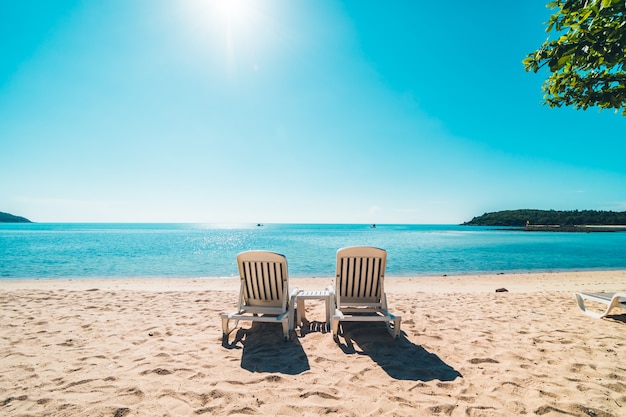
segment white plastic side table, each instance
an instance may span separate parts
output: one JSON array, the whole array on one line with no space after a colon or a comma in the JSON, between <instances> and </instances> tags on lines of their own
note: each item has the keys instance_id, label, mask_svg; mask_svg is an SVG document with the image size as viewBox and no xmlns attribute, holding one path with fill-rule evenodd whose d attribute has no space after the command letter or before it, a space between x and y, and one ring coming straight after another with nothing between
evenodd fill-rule
<instances>
[{"instance_id":1,"label":"white plastic side table","mask_svg":"<svg viewBox=\"0 0 626 417\"><path fill-rule=\"evenodd\" d=\"M308 291L302 290L296 295L297 301L297 306L296 321L298 325L302 325L302 320L306 318L305 315L304 301L308 299L316 299L325 301L326 323L330 326L331 305L331 294L328 290Z\"/></svg>"}]
</instances>

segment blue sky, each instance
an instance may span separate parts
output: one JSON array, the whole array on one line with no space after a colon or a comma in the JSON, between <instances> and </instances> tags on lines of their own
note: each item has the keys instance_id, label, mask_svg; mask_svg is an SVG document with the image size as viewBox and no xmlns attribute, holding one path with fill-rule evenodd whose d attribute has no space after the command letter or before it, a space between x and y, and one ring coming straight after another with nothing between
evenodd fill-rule
<instances>
[{"instance_id":1,"label":"blue sky","mask_svg":"<svg viewBox=\"0 0 626 417\"><path fill-rule=\"evenodd\" d=\"M525 73L521 60L547 37L544 24L551 13L542 0L515 2L324 0L232 0L225 2L202 0L110 0L103 2L68 0L25 0L0 2L0 210L41 222L169 222L460 223L485 212L516 208L626 210L626 118L611 111L551 109L541 104L543 74Z\"/></svg>"}]
</instances>

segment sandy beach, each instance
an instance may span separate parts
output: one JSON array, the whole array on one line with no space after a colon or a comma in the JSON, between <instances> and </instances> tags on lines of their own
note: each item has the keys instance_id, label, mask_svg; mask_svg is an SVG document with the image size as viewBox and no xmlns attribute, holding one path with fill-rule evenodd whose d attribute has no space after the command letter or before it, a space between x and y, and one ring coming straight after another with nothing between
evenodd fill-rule
<instances>
[{"instance_id":1,"label":"sandy beach","mask_svg":"<svg viewBox=\"0 0 626 417\"><path fill-rule=\"evenodd\" d=\"M600 321L581 314L572 296L575 291L626 291L626 271L576 272L406 278L386 278L386 288L391 311L402 316L402 336L395 341L377 324L346 324L337 344L324 324L324 307L321 302L307 301L306 314L310 321L295 330L289 343L282 340L280 326L245 322L223 342L219 313L234 310L239 283L234 278L0 281L2 324L0 331L0 416L241 416L245 415L300 416L502 416L527 415L558 416L626 416L626 310L615 310L616 314ZM333 282L331 278L291 279L291 288L321 289Z\"/></svg>"}]
</instances>

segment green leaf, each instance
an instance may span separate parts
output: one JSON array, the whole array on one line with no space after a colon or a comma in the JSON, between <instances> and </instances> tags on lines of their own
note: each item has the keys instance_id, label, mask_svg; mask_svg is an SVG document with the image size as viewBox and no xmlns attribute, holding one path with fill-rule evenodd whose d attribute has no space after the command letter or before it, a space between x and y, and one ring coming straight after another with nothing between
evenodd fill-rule
<instances>
[{"instance_id":1,"label":"green leaf","mask_svg":"<svg viewBox=\"0 0 626 417\"><path fill-rule=\"evenodd\" d=\"M542 86L545 104L551 107L570 106L579 109L585 109L590 107L613 108L626 114L626 14L626 0L555 0L548 3L553 12L548 21L546 31L550 33L554 30L558 37L544 42L536 52L528 54L522 61L525 70L537 72L539 68L547 66L549 73Z\"/></svg>"}]
</instances>

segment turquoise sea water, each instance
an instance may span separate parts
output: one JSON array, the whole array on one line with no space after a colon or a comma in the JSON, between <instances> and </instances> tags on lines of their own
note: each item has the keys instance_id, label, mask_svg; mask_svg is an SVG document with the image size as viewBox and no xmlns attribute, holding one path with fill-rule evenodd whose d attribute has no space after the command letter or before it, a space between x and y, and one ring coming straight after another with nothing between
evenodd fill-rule
<instances>
[{"instance_id":1,"label":"turquoise sea water","mask_svg":"<svg viewBox=\"0 0 626 417\"><path fill-rule=\"evenodd\" d=\"M289 224L243 225L204 224L0 224L0 279L143 277L225 277L237 275L236 254L242 251L256 249L275 251L287 255L290 277L333 277L336 250L344 246L363 245L381 247L388 251L387 276L457 275L484 273L605 269L626 269L626 232L612 233L574 233L530 232L450 225L378 225L374 229L368 225L323 225Z\"/></svg>"}]
</instances>

